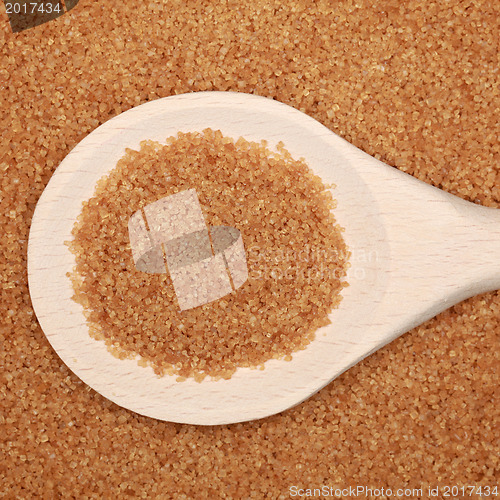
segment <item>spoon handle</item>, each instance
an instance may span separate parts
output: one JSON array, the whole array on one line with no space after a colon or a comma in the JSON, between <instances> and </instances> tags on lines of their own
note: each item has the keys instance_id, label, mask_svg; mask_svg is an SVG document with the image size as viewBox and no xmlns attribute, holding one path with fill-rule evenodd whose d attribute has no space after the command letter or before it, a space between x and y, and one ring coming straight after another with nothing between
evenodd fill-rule
<instances>
[{"instance_id":1,"label":"spoon handle","mask_svg":"<svg viewBox=\"0 0 500 500\"><path fill-rule=\"evenodd\" d=\"M500 210L476 205L424 183L398 171L391 174L394 184L378 194L386 224L387 240L391 243L388 287L385 292L390 295L390 308L396 303L402 315L413 315L414 321L406 325L406 329L421 323L455 304L472 296L500 288ZM401 183L400 174L405 178L406 184ZM390 314L389 309L384 312Z\"/></svg>"},{"instance_id":2,"label":"spoon handle","mask_svg":"<svg viewBox=\"0 0 500 500\"><path fill-rule=\"evenodd\" d=\"M467 279L471 281L471 290L475 294L500 289L500 210L474 205L463 201L463 203L457 203L457 209L463 215L460 219L462 234L456 239L457 245L463 245L463 257L460 261Z\"/></svg>"}]
</instances>

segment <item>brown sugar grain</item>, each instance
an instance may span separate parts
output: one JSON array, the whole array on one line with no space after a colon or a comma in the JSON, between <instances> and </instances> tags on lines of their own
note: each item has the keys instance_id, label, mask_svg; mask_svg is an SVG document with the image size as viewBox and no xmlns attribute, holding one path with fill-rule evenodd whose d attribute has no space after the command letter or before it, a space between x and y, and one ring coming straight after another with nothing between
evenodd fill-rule
<instances>
[{"instance_id":1,"label":"brown sugar grain","mask_svg":"<svg viewBox=\"0 0 500 500\"><path fill-rule=\"evenodd\" d=\"M205 375L227 378L240 366L262 366L267 359L289 357L293 352L304 348L312 340L317 329L330 323L328 315L339 302L347 266L348 252L332 212L334 205L331 193L303 161L293 159L280 143L276 152L271 152L266 145L224 137L220 132L207 129L200 133L182 133L168 139L165 146L151 140L143 142L139 151L128 150L112 172L99 181L94 196L85 203L74 229L70 247L76 258L76 267L73 279L76 301L83 305L92 337L103 340L118 357L141 357L142 363L151 364L157 374L176 373L182 377L192 376L201 381ZM242 231L249 277L241 288L217 300L186 310L180 310L174 286L166 270L159 274L147 274L137 269L132 258L128 221L135 212L160 199L192 189L196 190L207 226L230 226Z\"/></svg>"},{"instance_id":2,"label":"brown sugar grain","mask_svg":"<svg viewBox=\"0 0 500 500\"><path fill-rule=\"evenodd\" d=\"M271 2L262 0L223 2L191 0L164 2L94 2L82 0L68 13L45 24L13 35L4 8L0 6L0 184L1 265L0 378L0 498L29 498L290 499L291 488L350 487L392 488L393 497L398 488L423 489L405 498L429 498L428 488L440 487L439 497L444 498L444 487L482 486L482 495L500 483L500 409L500 293L489 293L463 302L377 351L297 407L261 421L213 427L200 427L156 421L117 407L85 385L67 369L51 348L35 318L28 293L26 263L28 233L34 207L56 167L78 142L103 122L133 106L165 96L203 90L243 91L273 98L300 109L368 153L420 179L475 203L500 208L500 144L499 3L490 0L408 1ZM477 490L469 496L458 493L457 498L481 498Z\"/></svg>"}]
</instances>

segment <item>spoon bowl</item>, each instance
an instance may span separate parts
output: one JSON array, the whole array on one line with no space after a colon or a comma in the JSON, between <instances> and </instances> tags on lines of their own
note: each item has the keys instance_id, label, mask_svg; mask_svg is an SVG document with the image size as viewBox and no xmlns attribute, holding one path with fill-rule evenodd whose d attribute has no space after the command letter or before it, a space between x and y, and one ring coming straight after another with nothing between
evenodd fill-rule
<instances>
[{"instance_id":1,"label":"spoon bowl","mask_svg":"<svg viewBox=\"0 0 500 500\"><path fill-rule=\"evenodd\" d=\"M41 326L53 348L72 371L96 391L119 405L141 414L167 421L204 425L224 424L258 419L280 412L305 400L351 366L400 335L456 303L476 294L500 288L500 211L475 205L415 179L373 158L339 137L311 117L278 101L242 93L220 92L199 92L160 99L134 108L110 120L92 132L71 151L57 169L38 202L31 225L28 250L28 276L32 303ZM157 377L151 368L139 366L135 359L119 360L108 351L104 343L91 338L81 306L72 300L73 290L67 274L73 270L75 259L65 244L85 201L92 197L97 181L112 170L127 148L139 149L141 141L150 139L164 144L167 137L183 132L201 131L206 128L219 129L225 136L259 142L264 139L272 149L281 141L294 158L303 157L311 169L327 184L335 184L336 220L345 229L343 236L352 255L340 306L330 314L331 324L318 330L315 338L305 350L294 353L292 361L268 360L264 370L241 368L228 380L178 381L176 376Z\"/></svg>"}]
</instances>

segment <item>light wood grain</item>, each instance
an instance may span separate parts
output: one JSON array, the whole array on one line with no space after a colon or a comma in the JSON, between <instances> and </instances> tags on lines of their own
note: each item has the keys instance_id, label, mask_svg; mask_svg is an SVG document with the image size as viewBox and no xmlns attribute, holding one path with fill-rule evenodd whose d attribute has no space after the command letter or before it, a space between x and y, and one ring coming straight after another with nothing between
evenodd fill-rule
<instances>
[{"instance_id":1,"label":"light wood grain","mask_svg":"<svg viewBox=\"0 0 500 500\"><path fill-rule=\"evenodd\" d=\"M474 205L421 182L376 160L345 141L305 114L275 101L242 93L202 92L159 99L128 111L102 125L82 141L58 167L37 205L30 232L28 254L29 286L34 309L47 338L61 358L77 376L101 394L120 405L144 415L170 421L198 424L220 424L261 418L286 409L304 400L351 366L405 332L465 298L500 287L500 211ZM174 377L156 377L151 369L140 367L132 360L118 360L109 353L103 343L90 339L81 307L71 300L72 288L66 273L74 267L74 258L63 242L71 238L71 230L85 200L91 197L97 180L112 169L127 147L137 149L141 140L150 139L161 142L180 131L200 131L207 127L221 130L225 135L259 141L265 138L272 147L282 140L294 157L304 157L309 165L325 182L337 184L334 195L339 203L334 215L345 230L344 236L352 254L348 278L350 285L344 292L340 308L331 314L332 324L318 331L316 340L305 350L295 354L291 362L273 360L266 363L265 370L240 369L230 380L195 382L191 380L176 382Z\"/></svg>"}]
</instances>

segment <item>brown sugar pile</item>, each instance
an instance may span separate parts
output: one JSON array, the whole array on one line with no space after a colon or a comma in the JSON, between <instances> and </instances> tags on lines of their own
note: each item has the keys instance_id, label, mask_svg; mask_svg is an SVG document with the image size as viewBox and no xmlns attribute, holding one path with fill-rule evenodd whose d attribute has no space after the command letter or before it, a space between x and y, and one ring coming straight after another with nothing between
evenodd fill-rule
<instances>
[{"instance_id":1,"label":"brown sugar pile","mask_svg":"<svg viewBox=\"0 0 500 500\"><path fill-rule=\"evenodd\" d=\"M243 91L273 98L300 109L363 150L420 179L475 203L500 208L500 137L499 3L490 0L408 1L273 2L257 0L224 3L195 0L168 2L95 2L81 0L69 13L35 28L13 35L0 2L0 222L1 230L0 413L0 498L28 498L291 499L291 488L350 487L392 488L392 499L399 488L423 489L398 498L429 498L428 488L441 487L438 498L480 498L478 492L444 497L444 486L483 486L482 496L500 482L500 293L489 293L463 302L408 333L361 362L302 404L278 415L255 422L213 427L178 425L142 417L114 405L90 389L64 366L42 333L31 306L27 283L27 240L34 207L55 168L79 141L103 122L133 106L168 95L205 90Z\"/></svg>"},{"instance_id":2,"label":"brown sugar pile","mask_svg":"<svg viewBox=\"0 0 500 500\"><path fill-rule=\"evenodd\" d=\"M235 141L207 128L203 133L183 133L168 139L164 146L152 141L143 142L139 151L129 150L109 175L99 181L95 194L84 206L74 230L70 247L76 258L74 282L75 300L84 306L92 337L105 341L119 357L132 357L139 354L144 362L152 365L157 374L176 373L183 377L193 376L200 381L204 375L228 378L240 366L261 366L267 359L288 357L295 351L302 349L312 340L317 329L330 323L328 315L340 300L348 258L348 252L331 210L334 206L332 195L302 160L294 160L280 144L278 152L272 152L263 144L252 143L240 138ZM227 226L236 228L241 232L246 252L248 278L241 288L217 300L186 310L180 310L176 291L168 273L148 274L137 269L132 258L128 221L135 212L157 200L195 188L207 226Z\"/></svg>"}]
</instances>

